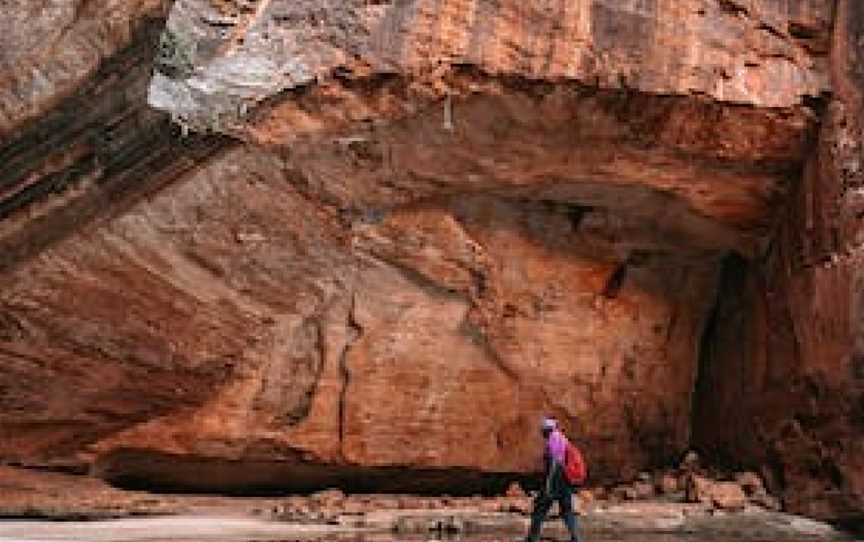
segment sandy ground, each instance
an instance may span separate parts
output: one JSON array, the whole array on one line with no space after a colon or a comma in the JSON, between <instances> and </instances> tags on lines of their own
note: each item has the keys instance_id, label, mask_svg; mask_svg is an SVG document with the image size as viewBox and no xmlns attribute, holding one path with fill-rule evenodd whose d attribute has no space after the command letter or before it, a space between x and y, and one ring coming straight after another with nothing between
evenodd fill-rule
<instances>
[{"instance_id":1,"label":"sandy ground","mask_svg":"<svg viewBox=\"0 0 864 542\"><path fill-rule=\"evenodd\" d=\"M242 542L264 538L268 540L307 537L326 534L327 527L289 525L251 518L195 516L176 516L178 517L137 518L102 521L69 522L33 521L16 521L0 522L0 542L39 542L56 541L101 542L189 541L202 542L214 541L225 542Z\"/></svg>"},{"instance_id":2,"label":"sandy ground","mask_svg":"<svg viewBox=\"0 0 864 542\"><path fill-rule=\"evenodd\" d=\"M158 494L117 490L94 478L39 471L0 467L0 519L0 542L337 542L426 542L446 539L463 542L514 542L524 537L528 523L527 510L502 511L494 499L434 499L435 506L416 507L430 502L415 497L378 495L358 496L347 499L323 492L316 500L298 496L269 498ZM754 507L733 514L707 509L696 503L650 501L594 503L581 519L586 542L849 542L857 539L816 521ZM552 519L544 526L545 542L567 540L560 521ZM360 511L348 509L362 503Z\"/></svg>"},{"instance_id":3,"label":"sandy ground","mask_svg":"<svg viewBox=\"0 0 864 542\"><path fill-rule=\"evenodd\" d=\"M322 542L329 541L352 542L437 542L441 535L401 535L390 532L367 532L334 526L281 523L264 519L216 516L168 516L94 521L59 521L27 520L0 521L0 542L157 542ZM741 515L704 519L685 525L660 525L648 518L639 519L632 516L632 510L590 519L582 532L588 542L799 542L814 541L833 542L850 542L857 539L838 532L826 525L801 518L776 514ZM516 542L524 533L481 533L449 538L463 542ZM566 539L560 528L547 528L543 542Z\"/></svg>"},{"instance_id":4,"label":"sandy ground","mask_svg":"<svg viewBox=\"0 0 864 542\"><path fill-rule=\"evenodd\" d=\"M0 542L40 542L52 540L97 542L120 541L127 542L162 541L204 541L236 542L259 539L264 536L268 539L290 538L302 535L324 534L327 528L321 527L281 524L259 519L248 518L197 516L179 516L173 517L120 519L104 521L55 522L47 521L18 521L0 522Z\"/></svg>"}]
</instances>

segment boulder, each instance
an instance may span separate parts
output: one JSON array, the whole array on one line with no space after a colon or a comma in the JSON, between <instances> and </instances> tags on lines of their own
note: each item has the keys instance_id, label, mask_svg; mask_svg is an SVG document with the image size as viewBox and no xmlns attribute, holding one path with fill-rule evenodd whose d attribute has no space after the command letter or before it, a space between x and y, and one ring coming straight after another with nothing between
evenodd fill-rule
<instances>
[{"instance_id":1,"label":"boulder","mask_svg":"<svg viewBox=\"0 0 864 542\"><path fill-rule=\"evenodd\" d=\"M778 498L770 494L764 490L760 490L750 496L750 502L765 509L773 511L778 511L782 510L782 503Z\"/></svg>"},{"instance_id":2,"label":"boulder","mask_svg":"<svg viewBox=\"0 0 864 542\"><path fill-rule=\"evenodd\" d=\"M315 493L310 496L309 500L320 507L325 508L333 508L341 506L346 499L346 495L340 489L327 489L329 490L320 491Z\"/></svg>"},{"instance_id":3,"label":"boulder","mask_svg":"<svg viewBox=\"0 0 864 542\"><path fill-rule=\"evenodd\" d=\"M352 499L348 499L342 504L341 508L341 512L346 515L361 515L368 510L368 506L363 502L358 500Z\"/></svg>"},{"instance_id":4,"label":"boulder","mask_svg":"<svg viewBox=\"0 0 864 542\"><path fill-rule=\"evenodd\" d=\"M627 501L632 501L638 499L638 494L636 490L633 485L629 484L620 485L613 488L611 492L613 499Z\"/></svg>"},{"instance_id":5,"label":"boulder","mask_svg":"<svg viewBox=\"0 0 864 542\"><path fill-rule=\"evenodd\" d=\"M685 497L687 502L711 505L716 509L727 511L743 510L748 502L747 497L739 484L735 482L714 481L706 477L693 474L688 476L685 488Z\"/></svg>"},{"instance_id":6,"label":"boulder","mask_svg":"<svg viewBox=\"0 0 864 542\"><path fill-rule=\"evenodd\" d=\"M675 476L669 473L664 473L656 478L655 485L657 493L664 495L670 495L679 491L680 486L678 477Z\"/></svg>"},{"instance_id":7,"label":"boulder","mask_svg":"<svg viewBox=\"0 0 864 542\"><path fill-rule=\"evenodd\" d=\"M735 477L736 482L741 486L745 493L749 496L765 491L765 487L761 478L757 473L747 471L749 472L745 472L737 473Z\"/></svg>"},{"instance_id":8,"label":"boulder","mask_svg":"<svg viewBox=\"0 0 864 542\"><path fill-rule=\"evenodd\" d=\"M747 497L739 484L732 482L718 482L711 485L710 490L710 497L711 503L715 508L728 511L739 511L744 509L748 502Z\"/></svg>"},{"instance_id":9,"label":"boulder","mask_svg":"<svg viewBox=\"0 0 864 542\"><path fill-rule=\"evenodd\" d=\"M635 498L639 500L646 500L650 499L655 496L655 492L654 485L647 481L640 481L632 484L632 487L635 494Z\"/></svg>"},{"instance_id":10,"label":"boulder","mask_svg":"<svg viewBox=\"0 0 864 542\"><path fill-rule=\"evenodd\" d=\"M513 497L517 498L524 497L527 495L521 485L517 482L512 482L508 487L504 495L508 497Z\"/></svg>"},{"instance_id":11,"label":"boulder","mask_svg":"<svg viewBox=\"0 0 864 542\"><path fill-rule=\"evenodd\" d=\"M576 494L576 498L583 503L587 504L594 502L599 499L598 498L596 490L586 489L580 489Z\"/></svg>"},{"instance_id":12,"label":"boulder","mask_svg":"<svg viewBox=\"0 0 864 542\"><path fill-rule=\"evenodd\" d=\"M687 502L706 504L711 503L712 493L713 481L705 477L694 474L688 474L685 479L685 498Z\"/></svg>"}]
</instances>

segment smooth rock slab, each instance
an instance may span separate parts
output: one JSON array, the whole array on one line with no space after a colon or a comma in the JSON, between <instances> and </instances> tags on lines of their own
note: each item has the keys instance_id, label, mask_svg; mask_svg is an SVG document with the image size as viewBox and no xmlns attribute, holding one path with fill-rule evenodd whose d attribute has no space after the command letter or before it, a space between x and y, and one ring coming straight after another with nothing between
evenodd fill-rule
<instances>
[{"instance_id":1,"label":"smooth rock slab","mask_svg":"<svg viewBox=\"0 0 864 542\"><path fill-rule=\"evenodd\" d=\"M172 517L129 519L89 522L23 521L0 522L0 542L42 542L51 540L84 542L119 541L129 542L171 540L175 542L188 541L201 542L205 541L236 542L251 540L260 540L262 536L269 539L310 537L333 530L323 526L301 526L250 518L176 516Z\"/></svg>"}]
</instances>

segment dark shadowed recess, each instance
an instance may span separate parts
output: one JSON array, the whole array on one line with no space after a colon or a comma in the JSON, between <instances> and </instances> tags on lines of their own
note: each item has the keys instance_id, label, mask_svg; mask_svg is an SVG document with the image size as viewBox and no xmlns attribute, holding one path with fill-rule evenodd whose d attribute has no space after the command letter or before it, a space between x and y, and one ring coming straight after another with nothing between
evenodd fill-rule
<instances>
[{"instance_id":1,"label":"dark shadowed recess","mask_svg":"<svg viewBox=\"0 0 864 542\"><path fill-rule=\"evenodd\" d=\"M230 460L214 458L198 458L134 449L118 449L99 458L93 466L93 474L118 488L170 493L214 493L230 495L278 495L315 492L327 488L338 488L351 493L400 493L461 496L478 494L501 495L512 481L517 481L530 488L537 484L534 476L502 473L485 473L465 468L420 469L409 467L369 467L354 465L329 465L306 462L299 458L288 458L284 461L262 460Z\"/></svg>"},{"instance_id":2,"label":"dark shadowed recess","mask_svg":"<svg viewBox=\"0 0 864 542\"><path fill-rule=\"evenodd\" d=\"M709 467L727 472L756 471L764 478L768 490L782 499L787 509L810 516L817 509L820 518L848 531L864 535L864 511L836 450L843 451L844 439L854 439L843 426L845 418L854 418L864 412L864 404L856 407L848 401L848 391L801 369L794 326L789 313L788 301L773 292L759 264L731 253L723 262L716 300L701 339L691 418L691 445Z\"/></svg>"},{"instance_id":3,"label":"dark shadowed recess","mask_svg":"<svg viewBox=\"0 0 864 542\"><path fill-rule=\"evenodd\" d=\"M737 421L739 417L731 416L722 422L727 405L719 403L724 399L718 396L716 386L719 378L743 378L746 373L742 366L750 361L744 344L749 337L750 316L754 308L747 296L748 275L753 272L752 265L738 254L729 254L722 262L716 297L701 337L699 351L697 376L694 388L691 421L691 441L703 456L710 457L711 461L732 468L741 468L740 455L735 453L733 442L725 442L717 436L719 426L734 433L742 428L728 428Z\"/></svg>"}]
</instances>

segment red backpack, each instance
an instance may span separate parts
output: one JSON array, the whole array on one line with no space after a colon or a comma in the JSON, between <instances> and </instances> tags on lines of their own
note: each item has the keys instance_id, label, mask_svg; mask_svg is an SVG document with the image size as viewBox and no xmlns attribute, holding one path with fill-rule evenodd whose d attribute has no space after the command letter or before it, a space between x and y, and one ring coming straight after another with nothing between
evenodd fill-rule
<instances>
[{"instance_id":1,"label":"red backpack","mask_svg":"<svg viewBox=\"0 0 864 542\"><path fill-rule=\"evenodd\" d=\"M573 486L579 486L585 483L587 476L587 467L581 452L575 445L568 441L565 454L564 475L565 479Z\"/></svg>"}]
</instances>

